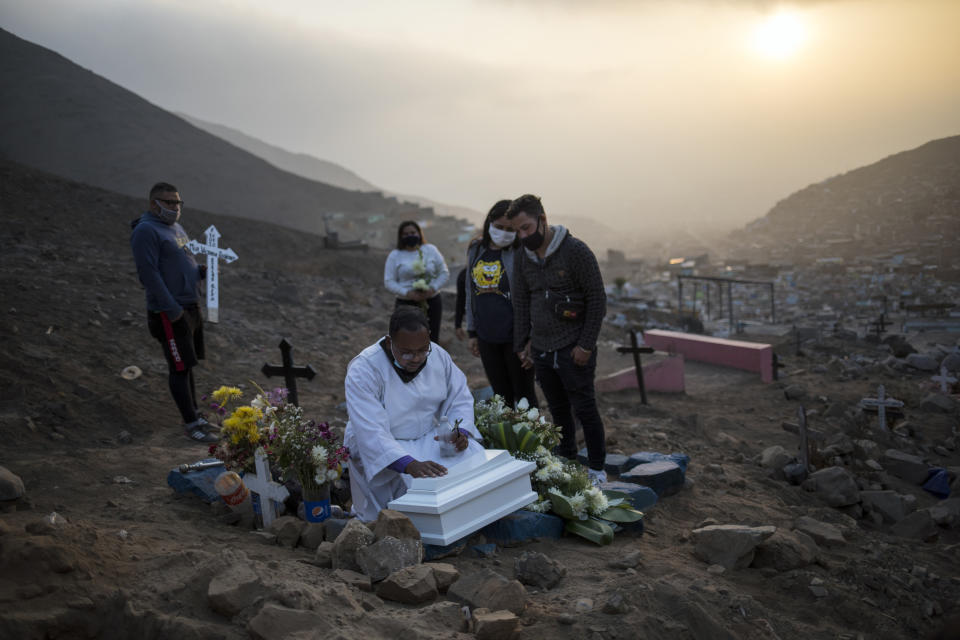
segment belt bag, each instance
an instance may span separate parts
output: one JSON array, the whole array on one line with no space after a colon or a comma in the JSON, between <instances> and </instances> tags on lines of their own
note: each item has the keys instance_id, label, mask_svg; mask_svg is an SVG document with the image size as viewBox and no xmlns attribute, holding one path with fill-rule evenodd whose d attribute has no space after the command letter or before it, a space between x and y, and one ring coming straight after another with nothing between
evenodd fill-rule
<instances>
[{"instance_id":1,"label":"belt bag","mask_svg":"<svg viewBox=\"0 0 960 640\"><path fill-rule=\"evenodd\" d=\"M546 295L548 303L552 303L553 314L560 320L571 322L582 322L585 309L585 304L583 300L557 294L547 290Z\"/></svg>"}]
</instances>

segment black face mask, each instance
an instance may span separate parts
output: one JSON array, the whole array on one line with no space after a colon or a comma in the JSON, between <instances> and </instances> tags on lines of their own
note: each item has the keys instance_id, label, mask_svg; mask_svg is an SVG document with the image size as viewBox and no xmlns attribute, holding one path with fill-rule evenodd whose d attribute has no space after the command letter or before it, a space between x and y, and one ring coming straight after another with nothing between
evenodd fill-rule
<instances>
[{"instance_id":1,"label":"black face mask","mask_svg":"<svg viewBox=\"0 0 960 640\"><path fill-rule=\"evenodd\" d=\"M544 239L544 235L540 230L540 222L541 218L538 218L537 225L537 231L520 240L524 247L532 251L537 251L543 243Z\"/></svg>"},{"instance_id":2,"label":"black face mask","mask_svg":"<svg viewBox=\"0 0 960 640\"><path fill-rule=\"evenodd\" d=\"M404 236L400 239L403 245L409 247L414 247L420 244L420 240L419 236L414 236Z\"/></svg>"}]
</instances>

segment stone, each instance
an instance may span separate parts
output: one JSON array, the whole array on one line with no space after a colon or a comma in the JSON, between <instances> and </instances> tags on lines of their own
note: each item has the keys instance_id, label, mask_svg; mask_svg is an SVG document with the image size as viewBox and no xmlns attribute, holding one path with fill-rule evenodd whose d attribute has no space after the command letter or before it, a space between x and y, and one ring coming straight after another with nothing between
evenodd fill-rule
<instances>
[{"instance_id":1,"label":"stone","mask_svg":"<svg viewBox=\"0 0 960 640\"><path fill-rule=\"evenodd\" d=\"M931 371L931 372L939 370L939 363L936 358L925 354L911 353L905 357L906 364L910 367L923 371Z\"/></svg>"},{"instance_id":2,"label":"stone","mask_svg":"<svg viewBox=\"0 0 960 640\"><path fill-rule=\"evenodd\" d=\"M797 486L803 483L808 477L808 472L804 464L799 462L784 465L782 469L782 473L785 480L792 485Z\"/></svg>"},{"instance_id":3,"label":"stone","mask_svg":"<svg viewBox=\"0 0 960 640\"><path fill-rule=\"evenodd\" d=\"M482 528L480 532L488 541L503 547L516 546L532 540L541 539L558 539L563 535L565 523L563 519L552 514L538 513L522 509L495 521Z\"/></svg>"},{"instance_id":4,"label":"stone","mask_svg":"<svg viewBox=\"0 0 960 640\"><path fill-rule=\"evenodd\" d=\"M207 589L207 598L208 604L212 610L226 617L231 618L245 609L253 605L265 596L266 590L260 578L246 563L246 558L242 557L211 579Z\"/></svg>"},{"instance_id":5,"label":"stone","mask_svg":"<svg viewBox=\"0 0 960 640\"><path fill-rule=\"evenodd\" d=\"M794 529L807 535L818 545L824 547L838 547L847 543L840 529L834 525L816 520L808 516L800 516L794 524Z\"/></svg>"},{"instance_id":6,"label":"stone","mask_svg":"<svg viewBox=\"0 0 960 640\"><path fill-rule=\"evenodd\" d=\"M491 558L497 554L497 545L494 543L485 543L483 544L472 545L470 548L473 555L479 558Z\"/></svg>"},{"instance_id":7,"label":"stone","mask_svg":"<svg viewBox=\"0 0 960 640\"><path fill-rule=\"evenodd\" d=\"M178 469L171 469L167 476L167 484L177 493L183 495L194 495L209 503L221 500L219 494L214 487L214 483L217 477L224 472L224 467L220 465L199 470L182 472ZM217 458L207 458L197 463L218 462Z\"/></svg>"},{"instance_id":8,"label":"stone","mask_svg":"<svg viewBox=\"0 0 960 640\"><path fill-rule=\"evenodd\" d=\"M845 468L834 466L817 471L810 475L807 482L811 483L822 499L830 506L839 507L855 504L859 502L859 489L852 475Z\"/></svg>"},{"instance_id":9,"label":"stone","mask_svg":"<svg viewBox=\"0 0 960 640\"><path fill-rule=\"evenodd\" d=\"M875 491L871 490L861 492L861 503L864 509L870 512L879 514L884 522L889 523L895 523L900 521L908 514L902 497L894 491L890 490L885 490Z\"/></svg>"},{"instance_id":10,"label":"stone","mask_svg":"<svg viewBox=\"0 0 960 640\"><path fill-rule=\"evenodd\" d=\"M516 578L523 584L533 586L542 589L549 590L556 586L567 573L566 568L556 560L538 552L525 551L515 560L515 570Z\"/></svg>"},{"instance_id":11,"label":"stone","mask_svg":"<svg viewBox=\"0 0 960 640\"><path fill-rule=\"evenodd\" d=\"M632 468L636 463L630 459L630 457L622 454L612 453L607 453L604 463L604 470L609 474L614 474L618 475Z\"/></svg>"},{"instance_id":12,"label":"stone","mask_svg":"<svg viewBox=\"0 0 960 640\"><path fill-rule=\"evenodd\" d=\"M432 562L424 565L430 567L433 571L437 588L440 593L446 593L449 588L460 576L460 571L453 565L448 563Z\"/></svg>"},{"instance_id":13,"label":"stone","mask_svg":"<svg viewBox=\"0 0 960 640\"><path fill-rule=\"evenodd\" d=\"M346 569L338 569L333 571L333 577L364 592L372 592L372 581L369 576Z\"/></svg>"},{"instance_id":14,"label":"stone","mask_svg":"<svg viewBox=\"0 0 960 640\"><path fill-rule=\"evenodd\" d=\"M940 362L940 366L946 368L948 372L956 373L960 373L960 352L955 351L947 354Z\"/></svg>"},{"instance_id":15,"label":"stone","mask_svg":"<svg viewBox=\"0 0 960 640\"><path fill-rule=\"evenodd\" d=\"M356 562L363 574L369 577L374 582L378 582L402 568L416 565L421 563L423 555L422 545L419 539L407 538L401 540L390 536L386 536L368 545L359 547L355 552Z\"/></svg>"},{"instance_id":16,"label":"stone","mask_svg":"<svg viewBox=\"0 0 960 640\"><path fill-rule=\"evenodd\" d=\"M420 533L409 518L401 512L390 509L384 509L380 511L373 530L374 536L376 540L380 540L388 536L400 540L408 538L420 541L421 537Z\"/></svg>"},{"instance_id":17,"label":"stone","mask_svg":"<svg viewBox=\"0 0 960 640\"><path fill-rule=\"evenodd\" d=\"M334 542L339 535L345 528L350 520L338 518L329 518L323 522L325 529L325 540L332 542Z\"/></svg>"},{"instance_id":18,"label":"stone","mask_svg":"<svg viewBox=\"0 0 960 640\"><path fill-rule=\"evenodd\" d=\"M247 632L253 640L282 640L288 638L296 638L304 640L318 640L327 636L325 630L329 625L329 621L325 613L285 607L272 603L268 603L263 606L256 615L247 624Z\"/></svg>"},{"instance_id":19,"label":"stone","mask_svg":"<svg viewBox=\"0 0 960 640\"><path fill-rule=\"evenodd\" d=\"M282 516L273 521L268 530L276 536L278 544L289 548L294 548L299 540L302 531L306 523L295 516Z\"/></svg>"},{"instance_id":20,"label":"stone","mask_svg":"<svg viewBox=\"0 0 960 640\"><path fill-rule=\"evenodd\" d=\"M690 458L687 454L679 453L664 454L657 452L644 451L635 453L630 456L630 460L638 464L644 464L656 461L671 461L680 466L685 473L689 464Z\"/></svg>"},{"instance_id":21,"label":"stone","mask_svg":"<svg viewBox=\"0 0 960 640\"><path fill-rule=\"evenodd\" d=\"M438 545L424 544L424 561L431 561L454 556L458 556L466 547L467 539L465 538L446 545Z\"/></svg>"},{"instance_id":22,"label":"stone","mask_svg":"<svg viewBox=\"0 0 960 640\"><path fill-rule=\"evenodd\" d=\"M276 535L268 531L257 530L255 531L250 531L249 535L251 539L265 545L277 545L277 539Z\"/></svg>"},{"instance_id":23,"label":"stone","mask_svg":"<svg viewBox=\"0 0 960 640\"><path fill-rule=\"evenodd\" d=\"M362 569L357 561L357 551L361 548L374 543L374 533L359 520L351 519L343 530L337 537L333 544L332 557L332 569L338 569L342 568L362 572Z\"/></svg>"},{"instance_id":24,"label":"stone","mask_svg":"<svg viewBox=\"0 0 960 640\"><path fill-rule=\"evenodd\" d=\"M632 569L640 565L642 561L642 553L638 550L633 551L617 557L609 562L608 566L615 569Z\"/></svg>"},{"instance_id":25,"label":"stone","mask_svg":"<svg viewBox=\"0 0 960 640\"><path fill-rule=\"evenodd\" d=\"M779 529L771 536L759 544L755 550L755 556L751 566L759 568L771 567L781 572L802 568L816 561L820 551L813 539L802 532Z\"/></svg>"},{"instance_id":26,"label":"stone","mask_svg":"<svg viewBox=\"0 0 960 640\"><path fill-rule=\"evenodd\" d=\"M298 541L298 545L313 552L324 540L325 532L325 525L322 523L306 523L300 533L300 537Z\"/></svg>"},{"instance_id":27,"label":"stone","mask_svg":"<svg viewBox=\"0 0 960 640\"><path fill-rule=\"evenodd\" d=\"M784 395L787 400L802 400L808 398L808 392L806 388L801 385L788 385L784 390Z\"/></svg>"},{"instance_id":28,"label":"stone","mask_svg":"<svg viewBox=\"0 0 960 640\"><path fill-rule=\"evenodd\" d=\"M900 334L890 334L883 338L882 343L890 346L893 355L897 358L904 358L911 354L916 353L916 349L907 341L906 337Z\"/></svg>"},{"instance_id":29,"label":"stone","mask_svg":"<svg viewBox=\"0 0 960 640\"><path fill-rule=\"evenodd\" d=\"M926 396L922 401L920 405L920 410L925 412L944 413L950 414L956 411L957 404L955 400L950 396L938 393L934 393Z\"/></svg>"},{"instance_id":30,"label":"stone","mask_svg":"<svg viewBox=\"0 0 960 640\"><path fill-rule=\"evenodd\" d=\"M930 512L926 509L922 509L914 512L892 526L890 530L894 535L901 537L926 541L933 538L937 535L937 527Z\"/></svg>"},{"instance_id":31,"label":"stone","mask_svg":"<svg viewBox=\"0 0 960 640\"><path fill-rule=\"evenodd\" d=\"M633 508L644 513L656 504L658 497L656 492L649 487L628 482L613 481L600 484L600 488L605 491L614 491L626 494L628 501Z\"/></svg>"},{"instance_id":32,"label":"stone","mask_svg":"<svg viewBox=\"0 0 960 640\"><path fill-rule=\"evenodd\" d=\"M876 457L879 451L879 446L875 441L866 439L853 440L854 452L858 457L867 459Z\"/></svg>"},{"instance_id":33,"label":"stone","mask_svg":"<svg viewBox=\"0 0 960 640\"><path fill-rule=\"evenodd\" d=\"M383 599L408 604L419 604L433 600L439 595L433 569L426 565L419 565L406 567L391 574L376 587L376 594Z\"/></svg>"},{"instance_id":34,"label":"stone","mask_svg":"<svg viewBox=\"0 0 960 640\"><path fill-rule=\"evenodd\" d=\"M510 580L490 569L484 569L477 572L463 575L448 588L447 597L456 602L475 608L483 607L492 610L506 609L518 615L524 610L528 596L526 590L518 580Z\"/></svg>"},{"instance_id":35,"label":"stone","mask_svg":"<svg viewBox=\"0 0 960 640\"><path fill-rule=\"evenodd\" d=\"M680 491L684 487L685 474L682 468L675 462L667 460L658 460L638 465L620 476L620 481L633 483L649 487L655 491L659 497L672 495Z\"/></svg>"},{"instance_id":36,"label":"stone","mask_svg":"<svg viewBox=\"0 0 960 640\"><path fill-rule=\"evenodd\" d=\"M480 608L472 611L471 624L475 638L479 640L509 640L515 637L519 622L519 618L512 612L505 610L491 611L485 608Z\"/></svg>"},{"instance_id":37,"label":"stone","mask_svg":"<svg viewBox=\"0 0 960 640\"><path fill-rule=\"evenodd\" d=\"M794 456L789 453L780 445L774 445L764 449L760 456L760 464L762 467L776 471L782 470L785 465L794 461Z\"/></svg>"},{"instance_id":38,"label":"stone","mask_svg":"<svg viewBox=\"0 0 960 640\"><path fill-rule=\"evenodd\" d=\"M893 449L888 449L885 452L881 463L885 470L892 475L912 484L919 485L926 481L929 474L929 468L922 458Z\"/></svg>"},{"instance_id":39,"label":"stone","mask_svg":"<svg viewBox=\"0 0 960 640\"><path fill-rule=\"evenodd\" d=\"M753 561L755 547L776 532L776 527L770 526L753 527L737 525L710 525L692 531L695 555L709 564L719 564L728 569L746 568Z\"/></svg>"},{"instance_id":40,"label":"stone","mask_svg":"<svg viewBox=\"0 0 960 640\"><path fill-rule=\"evenodd\" d=\"M960 498L949 498L939 502L928 509L936 525L952 528L960 526Z\"/></svg>"},{"instance_id":41,"label":"stone","mask_svg":"<svg viewBox=\"0 0 960 640\"><path fill-rule=\"evenodd\" d=\"M578 598L574 603L574 609L576 613L581 614L588 613L594 609L594 601L589 598Z\"/></svg>"},{"instance_id":42,"label":"stone","mask_svg":"<svg viewBox=\"0 0 960 640\"><path fill-rule=\"evenodd\" d=\"M323 568L332 568L332 562L334 542L324 541L317 546L312 562L316 566Z\"/></svg>"}]
</instances>

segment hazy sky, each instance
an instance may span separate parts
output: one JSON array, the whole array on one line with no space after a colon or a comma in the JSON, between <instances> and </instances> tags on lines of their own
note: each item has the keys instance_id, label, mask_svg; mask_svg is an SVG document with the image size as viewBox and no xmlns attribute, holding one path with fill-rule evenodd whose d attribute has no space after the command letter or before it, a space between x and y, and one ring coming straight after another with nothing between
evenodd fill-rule
<instances>
[{"instance_id":1,"label":"hazy sky","mask_svg":"<svg viewBox=\"0 0 960 640\"><path fill-rule=\"evenodd\" d=\"M668 223L696 227L705 219L739 224L763 215L778 200L806 185L934 139L960 133L960 0L828 0L797 2L735 1L420 0L0 0L0 24L15 34L52 49L162 107L233 127L271 143L337 162L384 188L486 210L495 200L527 192L540 193L549 214L591 216L614 226Z\"/></svg>"}]
</instances>

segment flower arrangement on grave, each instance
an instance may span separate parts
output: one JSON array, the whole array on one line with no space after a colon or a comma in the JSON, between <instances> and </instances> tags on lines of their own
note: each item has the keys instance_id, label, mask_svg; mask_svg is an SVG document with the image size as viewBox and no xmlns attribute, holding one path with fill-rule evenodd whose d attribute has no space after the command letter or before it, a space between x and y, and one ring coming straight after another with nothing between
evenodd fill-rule
<instances>
[{"instance_id":1,"label":"flower arrangement on grave","mask_svg":"<svg viewBox=\"0 0 960 640\"><path fill-rule=\"evenodd\" d=\"M210 394L211 401L210 406L216 421L220 426L220 441L211 445L208 451L211 455L223 461L228 470L251 472L255 469L254 455L257 449L266 445L266 432L262 421L264 416L263 410L264 402L259 402L238 406L231 411L228 407L232 401L239 400L243 395L242 391L235 387L222 386Z\"/></svg>"},{"instance_id":2,"label":"flower arrangement on grave","mask_svg":"<svg viewBox=\"0 0 960 640\"><path fill-rule=\"evenodd\" d=\"M270 458L284 473L284 480L296 477L302 488L305 499L324 497L329 491L329 485L340 477L343 463L349 459L349 451L340 438L327 423L304 419L302 409L290 403L283 403L266 412L268 451Z\"/></svg>"},{"instance_id":3,"label":"flower arrangement on grave","mask_svg":"<svg viewBox=\"0 0 960 640\"><path fill-rule=\"evenodd\" d=\"M560 441L560 427L551 423L524 399L520 399L515 410L506 405L502 397L495 395L491 399L475 404L475 424L491 447L505 449L518 458L536 462L537 468L531 478L534 491L538 493L538 499L526 507L530 511L543 513L551 512L565 519L567 531L585 538L597 544L608 544L613 540L615 523L628 523L640 520L644 515L630 506L627 494L602 490L592 485L585 469L578 463L557 457L550 452Z\"/></svg>"}]
</instances>

